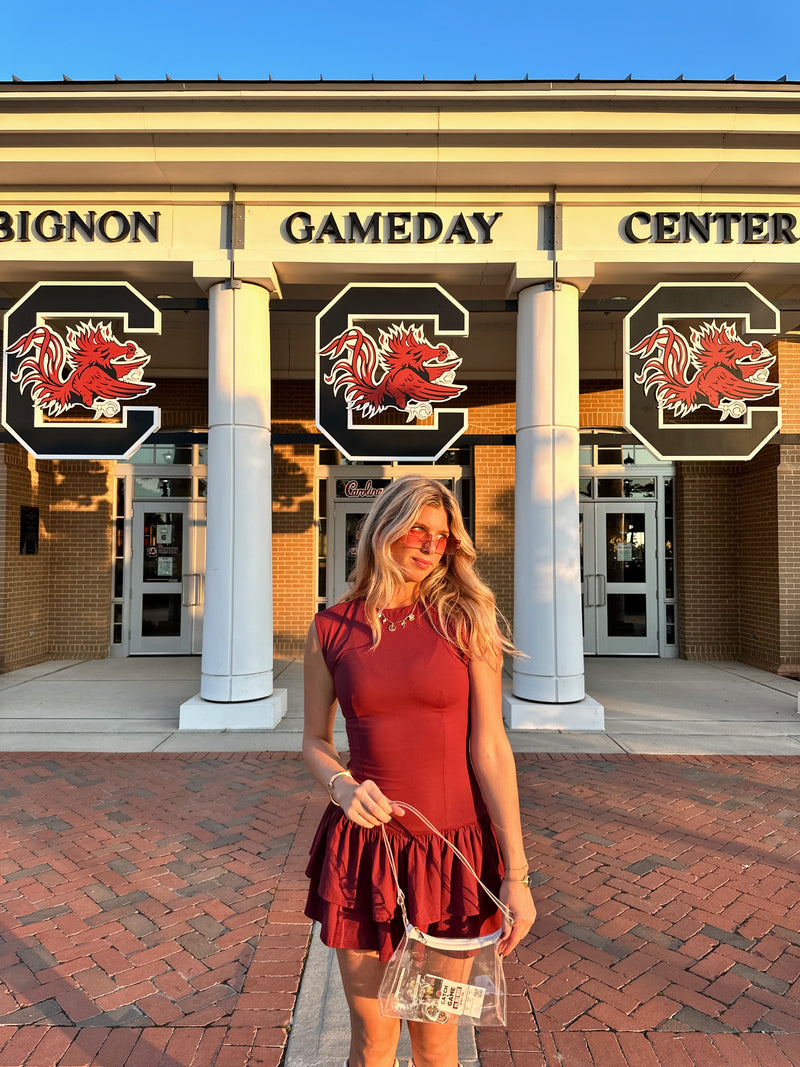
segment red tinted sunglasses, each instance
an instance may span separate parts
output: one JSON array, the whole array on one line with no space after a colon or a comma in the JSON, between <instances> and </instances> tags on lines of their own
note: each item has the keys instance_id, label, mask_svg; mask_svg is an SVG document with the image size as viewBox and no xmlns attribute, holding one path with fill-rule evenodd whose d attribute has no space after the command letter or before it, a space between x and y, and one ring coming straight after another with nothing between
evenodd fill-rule
<instances>
[{"instance_id":1,"label":"red tinted sunglasses","mask_svg":"<svg viewBox=\"0 0 800 1067\"><path fill-rule=\"evenodd\" d=\"M452 536L442 535L435 536L419 528L413 528L399 539L407 546L414 548L421 548L425 551L431 551L436 554L455 554L460 544L460 540Z\"/></svg>"}]
</instances>

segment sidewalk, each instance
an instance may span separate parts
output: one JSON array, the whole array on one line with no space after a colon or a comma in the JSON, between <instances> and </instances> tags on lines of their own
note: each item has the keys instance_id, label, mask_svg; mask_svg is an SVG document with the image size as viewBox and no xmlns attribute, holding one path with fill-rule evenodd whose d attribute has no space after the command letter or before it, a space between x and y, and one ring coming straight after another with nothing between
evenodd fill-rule
<instances>
[{"instance_id":1,"label":"sidewalk","mask_svg":"<svg viewBox=\"0 0 800 1067\"><path fill-rule=\"evenodd\" d=\"M276 729L259 731L178 731L179 704L200 691L200 663L198 657L141 657L80 662L55 661L0 676L0 751L156 752L241 751L300 751L302 736L302 663L291 660L275 661L275 687L288 689L288 713ZM606 706L606 731L508 731L516 752L800 755L799 682L732 662L705 663L649 658L586 658L586 690ZM336 721L336 743L346 745L341 718Z\"/></svg>"},{"instance_id":2,"label":"sidewalk","mask_svg":"<svg viewBox=\"0 0 800 1067\"><path fill-rule=\"evenodd\" d=\"M302 912L305 858L325 799L312 784L296 752L299 726L299 665L282 664L291 709L279 731L181 738L173 706L197 691L197 661L148 659L54 666L0 677L0 749L19 742L18 727L45 752L0 753L0 1067L303 1067L309 1019L318 1021L319 1067L341 1067L341 1007L321 1012L331 982L297 999L300 981L317 977L318 962L305 968L312 932ZM607 660L587 664L592 693L607 704L607 731L598 735L515 736L526 846L535 872L538 923L505 967L509 986L509 1029L478 1032L476 1056L483 1067L795 1067L800 1061L800 730L796 683L731 663L718 665ZM110 753L119 738L159 751ZM748 739L768 755L730 755ZM669 745L710 755L651 755ZM107 751L68 753L85 742ZM198 752L169 750L202 739ZM265 733L285 748L267 752ZM221 751L244 743L262 751Z\"/></svg>"}]
</instances>

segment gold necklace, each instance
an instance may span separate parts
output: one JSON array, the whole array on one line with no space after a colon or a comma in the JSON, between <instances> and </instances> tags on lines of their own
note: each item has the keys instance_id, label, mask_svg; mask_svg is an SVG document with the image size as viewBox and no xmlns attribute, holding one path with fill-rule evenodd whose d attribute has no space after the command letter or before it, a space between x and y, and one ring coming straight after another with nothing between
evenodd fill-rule
<instances>
[{"instance_id":1,"label":"gold necklace","mask_svg":"<svg viewBox=\"0 0 800 1067\"><path fill-rule=\"evenodd\" d=\"M393 621L387 618L384 614L382 609L377 609L377 617L381 622L387 626L388 631L392 632L396 631L398 623L404 629L407 623L414 621L416 608L412 607L411 612L401 620Z\"/></svg>"}]
</instances>

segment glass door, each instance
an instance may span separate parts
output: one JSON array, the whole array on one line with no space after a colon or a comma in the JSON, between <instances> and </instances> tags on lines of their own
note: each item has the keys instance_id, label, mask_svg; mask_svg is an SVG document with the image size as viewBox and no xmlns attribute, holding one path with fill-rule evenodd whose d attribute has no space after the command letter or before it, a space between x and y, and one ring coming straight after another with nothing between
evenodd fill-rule
<instances>
[{"instance_id":1,"label":"glass door","mask_svg":"<svg viewBox=\"0 0 800 1067\"><path fill-rule=\"evenodd\" d=\"M659 651L656 546L656 503L627 501L586 503L582 506L581 539L581 557L585 653L601 655L627 654L657 655Z\"/></svg>"},{"instance_id":2,"label":"glass door","mask_svg":"<svg viewBox=\"0 0 800 1067\"><path fill-rule=\"evenodd\" d=\"M199 547L193 534L195 525L193 511L196 506L189 502L163 501L157 502L135 502L133 513L133 558L130 654L189 654L199 651L203 577L196 565Z\"/></svg>"},{"instance_id":3,"label":"glass door","mask_svg":"<svg viewBox=\"0 0 800 1067\"><path fill-rule=\"evenodd\" d=\"M349 576L355 563L359 531L365 515L369 512L372 502L370 501L337 502L334 507L333 570L333 598L330 602L335 603L347 592Z\"/></svg>"}]
</instances>

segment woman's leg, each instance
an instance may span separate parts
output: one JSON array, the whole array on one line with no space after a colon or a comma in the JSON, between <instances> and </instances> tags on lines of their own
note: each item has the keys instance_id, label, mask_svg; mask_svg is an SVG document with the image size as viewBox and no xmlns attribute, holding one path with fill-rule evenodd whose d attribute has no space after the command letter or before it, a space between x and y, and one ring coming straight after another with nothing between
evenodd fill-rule
<instances>
[{"instance_id":1,"label":"woman's leg","mask_svg":"<svg viewBox=\"0 0 800 1067\"><path fill-rule=\"evenodd\" d=\"M414 1067L458 1067L458 1028L456 1020L451 1023L442 1024L409 1021L408 1025L412 1047Z\"/></svg>"},{"instance_id":2,"label":"woman's leg","mask_svg":"<svg viewBox=\"0 0 800 1067\"><path fill-rule=\"evenodd\" d=\"M396 1052L400 1029L400 1019L381 1016L377 995L386 964L380 962L377 952L336 949L351 1021L351 1039L348 1067L394 1067Z\"/></svg>"}]
</instances>

